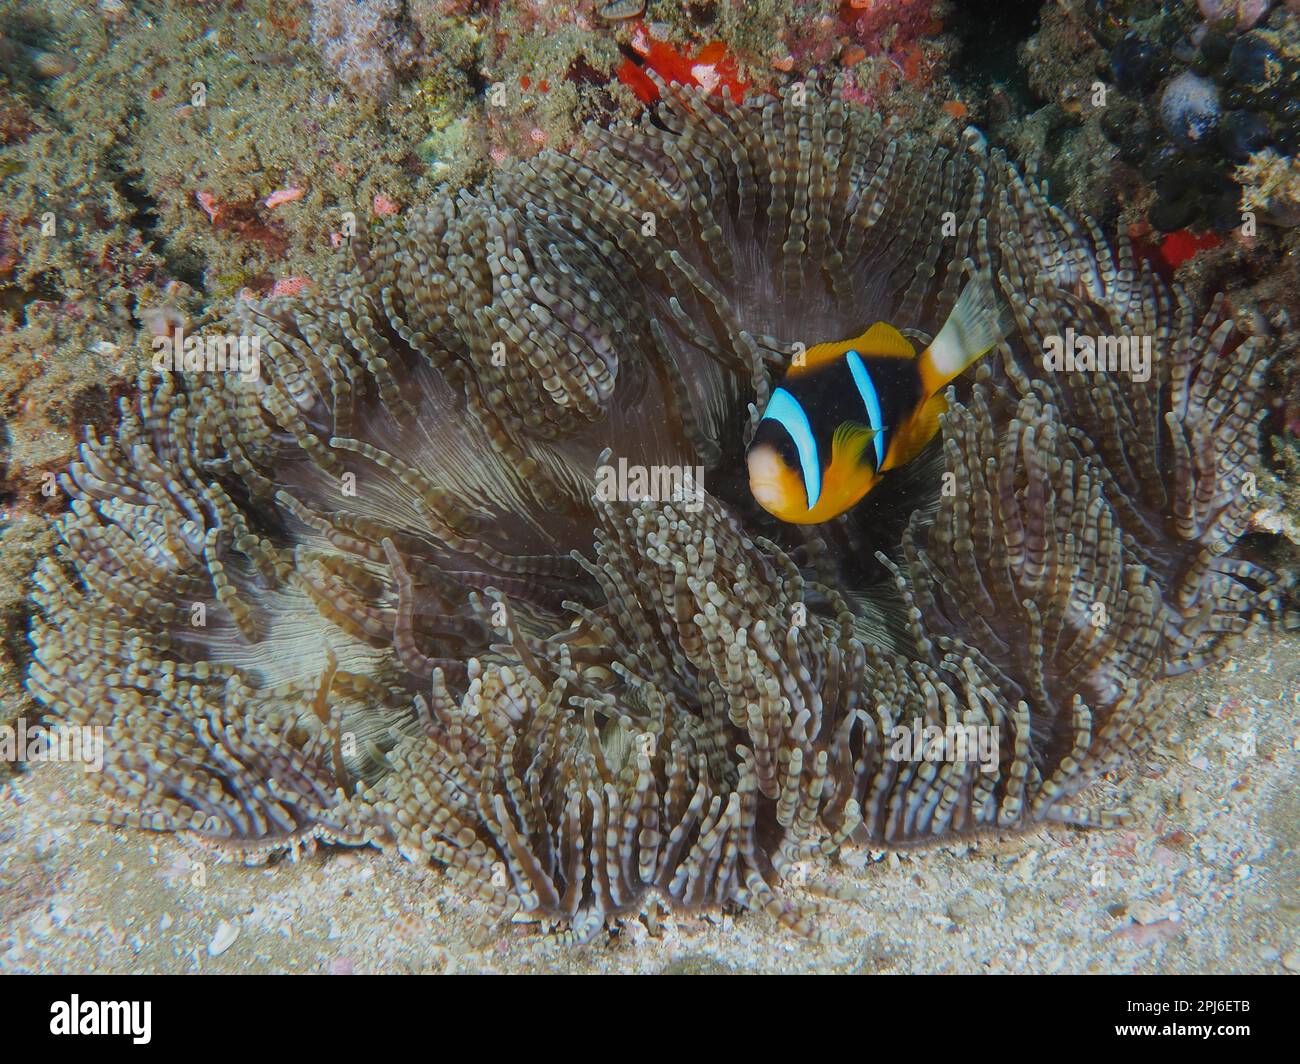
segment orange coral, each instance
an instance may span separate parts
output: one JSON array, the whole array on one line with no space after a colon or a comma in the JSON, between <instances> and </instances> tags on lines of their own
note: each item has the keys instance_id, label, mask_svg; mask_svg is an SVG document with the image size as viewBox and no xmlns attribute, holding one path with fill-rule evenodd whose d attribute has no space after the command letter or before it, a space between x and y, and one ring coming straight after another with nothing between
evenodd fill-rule
<instances>
[{"instance_id":1,"label":"orange coral","mask_svg":"<svg viewBox=\"0 0 1300 1064\"><path fill-rule=\"evenodd\" d=\"M736 103L741 102L750 83L739 78L737 59L730 54L723 42L715 41L705 45L692 57L670 44L653 39L639 26L633 38L633 48L641 58L641 62L628 58L619 66L616 76L644 102L649 103L658 98L658 88L643 68L650 68L665 81L698 86L717 94L725 93Z\"/></svg>"}]
</instances>

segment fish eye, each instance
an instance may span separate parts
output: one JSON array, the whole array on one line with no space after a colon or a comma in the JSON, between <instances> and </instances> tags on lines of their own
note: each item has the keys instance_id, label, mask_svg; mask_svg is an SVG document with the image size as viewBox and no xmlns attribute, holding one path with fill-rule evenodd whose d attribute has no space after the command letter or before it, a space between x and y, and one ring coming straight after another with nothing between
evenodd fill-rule
<instances>
[{"instance_id":1,"label":"fish eye","mask_svg":"<svg viewBox=\"0 0 1300 1064\"><path fill-rule=\"evenodd\" d=\"M800 469L800 464L796 446L789 433L782 428L776 435L775 445L779 456L784 464L790 469L796 471Z\"/></svg>"},{"instance_id":2,"label":"fish eye","mask_svg":"<svg viewBox=\"0 0 1300 1064\"><path fill-rule=\"evenodd\" d=\"M800 469L800 463L796 445L788 429L777 420L765 417L760 423L749 449L764 444L774 449L785 467L797 473Z\"/></svg>"}]
</instances>

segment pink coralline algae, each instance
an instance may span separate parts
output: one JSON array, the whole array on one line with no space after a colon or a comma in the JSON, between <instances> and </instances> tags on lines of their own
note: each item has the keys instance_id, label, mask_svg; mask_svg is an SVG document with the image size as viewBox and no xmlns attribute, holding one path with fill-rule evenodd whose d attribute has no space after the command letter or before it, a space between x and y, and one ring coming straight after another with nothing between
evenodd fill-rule
<instances>
[{"instance_id":1,"label":"pink coralline algae","mask_svg":"<svg viewBox=\"0 0 1300 1064\"><path fill-rule=\"evenodd\" d=\"M831 11L822 5L806 5L799 7L778 33L778 49L770 59L770 66L783 73L804 73L834 65L855 71L846 81L845 97L870 108L904 82L922 88L931 82L945 50L933 40L943 31L942 8L931 0L841 0ZM868 58L888 61L883 63L867 63Z\"/></svg>"},{"instance_id":2,"label":"pink coralline algae","mask_svg":"<svg viewBox=\"0 0 1300 1064\"><path fill-rule=\"evenodd\" d=\"M312 283L309 278L301 276L276 279L269 294L271 298L275 298L298 295Z\"/></svg>"},{"instance_id":3,"label":"pink coralline algae","mask_svg":"<svg viewBox=\"0 0 1300 1064\"><path fill-rule=\"evenodd\" d=\"M419 57L419 34L408 19L405 0L313 0L311 23L313 40L325 62L360 100L373 104L381 103L391 92L399 75L414 66Z\"/></svg>"},{"instance_id":4,"label":"pink coralline algae","mask_svg":"<svg viewBox=\"0 0 1300 1064\"><path fill-rule=\"evenodd\" d=\"M256 301L265 298L275 299L300 295L314 283L309 277L301 276L291 276L277 279L273 282L268 290L263 286L256 289L251 287L244 287L239 294L239 299L247 301Z\"/></svg>"},{"instance_id":5,"label":"pink coralline algae","mask_svg":"<svg viewBox=\"0 0 1300 1064\"><path fill-rule=\"evenodd\" d=\"M305 190L299 186L276 190L267 196L264 202L267 208L274 208L284 203L297 201L302 198Z\"/></svg>"},{"instance_id":6,"label":"pink coralline algae","mask_svg":"<svg viewBox=\"0 0 1300 1064\"><path fill-rule=\"evenodd\" d=\"M220 208L213 194L209 191L201 190L195 191L195 198L198 204L212 222L216 223Z\"/></svg>"},{"instance_id":7,"label":"pink coralline algae","mask_svg":"<svg viewBox=\"0 0 1300 1064\"><path fill-rule=\"evenodd\" d=\"M880 54L902 55L918 38L935 34L941 30L943 24L931 15L932 3L928 0L851 0L841 8L842 17L852 39L864 47L869 55Z\"/></svg>"}]
</instances>

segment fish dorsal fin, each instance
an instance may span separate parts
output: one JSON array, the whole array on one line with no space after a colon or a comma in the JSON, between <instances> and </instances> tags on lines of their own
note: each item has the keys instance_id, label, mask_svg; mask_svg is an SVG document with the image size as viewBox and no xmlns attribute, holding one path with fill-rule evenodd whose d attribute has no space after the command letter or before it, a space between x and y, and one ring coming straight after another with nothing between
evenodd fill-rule
<instances>
[{"instance_id":1,"label":"fish dorsal fin","mask_svg":"<svg viewBox=\"0 0 1300 1064\"><path fill-rule=\"evenodd\" d=\"M916 357L916 350L912 343L897 329L885 322L881 321L874 324L861 336L859 343L859 351L863 356L895 357L911 359Z\"/></svg>"},{"instance_id":2,"label":"fish dorsal fin","mask_svg":"<svg viewBox=\"0 0 1300 1064\"><path fill-rule=\"evenodd\" d=\"M832 438L832 464L845 463L848 468L861 464L863 455L877 434L876 430L857 422L843 422L836 429Z\"/></svg>"},{"instance_id":3,"label":"fish dorsal fin","mask_svg":"<svg viewBox=\"0 0 1300 1064\"><path fill-rule=\"evenodd\" d=\"M863 334L850 340L817 344L808 349L802 356L795 356L788 370L789 376L794 377L807 373L840 359L849 351L856 351L864 357L895 357L911 359L917 355L913 344L895 328L884 322L877 322Z\"/></svg>"},{"instance_id":4,"label":"fish dorsal fin","mask_svg":"<svg viewBox=\"0 0 1300 1064\"><path fill-rule=\"evenodd\" d=\"M852 342L840 342L838 343L823 343L814 345L801 355L796 355L792 360L788 370L789 376L796 377L810 372L817 368L828 364L843 356L852 346Z\"/></svg>"}]
</instances>

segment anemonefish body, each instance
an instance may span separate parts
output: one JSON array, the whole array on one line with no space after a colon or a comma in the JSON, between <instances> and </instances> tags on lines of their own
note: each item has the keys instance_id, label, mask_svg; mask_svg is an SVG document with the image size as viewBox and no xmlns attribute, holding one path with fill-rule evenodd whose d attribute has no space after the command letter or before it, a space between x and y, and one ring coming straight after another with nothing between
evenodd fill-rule
<instances>
[{"instance_id":1,"label":"anemonefish body","mask_svg":"<svg viewBox=\"0 0 1300 1064\"><path fill-rule=\"evenodd\" d=\"M947 408L940 390L1009 333L1012 321L986 274L970 280L934 341L918 355L913 344L894 327L880 321L852 340L813 345L789 370L764 411L747 455L751 490L757 502L777 518L790 523L813 524L828 521L855 506L887 472L913 460L938 432L938 417Z\"/></svg>"}]
</instances>

